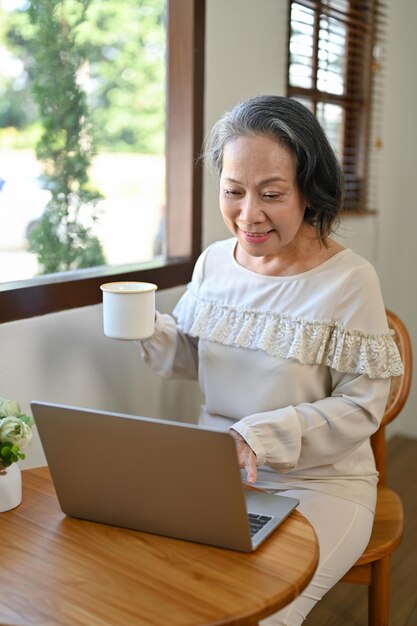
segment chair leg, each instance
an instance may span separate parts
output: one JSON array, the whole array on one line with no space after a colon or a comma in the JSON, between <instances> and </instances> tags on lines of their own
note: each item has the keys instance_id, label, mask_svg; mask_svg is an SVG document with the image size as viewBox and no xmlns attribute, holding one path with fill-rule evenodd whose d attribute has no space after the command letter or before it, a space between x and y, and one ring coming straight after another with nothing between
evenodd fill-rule
<instances>
[{"instance_id":1,"label":"chair leg","mask_svg":"<svg viewBox=\"0 0 417 626\"><path fill-rule=\"evenodd\" d=\"M369 588L368 599L368 626L388 626L389 622L389 605L390 583L390 556L386 556L374 562L372 566L371 584Z\"/></svg>"}]
</instances>

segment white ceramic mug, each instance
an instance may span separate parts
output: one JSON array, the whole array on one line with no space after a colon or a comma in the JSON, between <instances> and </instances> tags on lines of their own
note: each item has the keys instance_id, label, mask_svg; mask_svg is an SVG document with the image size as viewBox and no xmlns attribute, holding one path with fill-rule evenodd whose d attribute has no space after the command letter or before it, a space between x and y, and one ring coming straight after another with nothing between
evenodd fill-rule
<instances>
[{"instance_id":1,"label":"white ceramic mug","mask_svg":"<svg viewBox=\"0 0 417 626\"><path fill-rule=\"evenodd\" d=\"M126 340L135 340L149 337L154 333L155 317L155 292L158 288L155 284L143 282L128 281L107 283L100 286L103 293L103 318L104 334L112 338Z\"/></svg>"}]
</instances>

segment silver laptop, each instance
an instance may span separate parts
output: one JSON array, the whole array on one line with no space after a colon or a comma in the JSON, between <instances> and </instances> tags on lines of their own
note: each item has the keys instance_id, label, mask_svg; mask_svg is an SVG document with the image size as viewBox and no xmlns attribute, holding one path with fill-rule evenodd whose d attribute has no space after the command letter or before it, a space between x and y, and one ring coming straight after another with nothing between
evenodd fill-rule
<instances>
[{"instance_id":1,"label":"silver laptop","mask_svg":"<svg viewBox=\"0 0 417 626\"><path fill-rule=\"evenodd\" d=\"M70 516L191 541L247 552L254 550L297 507L298 499L246 490L243 485L233 438L230 433L188 424L32 401L31 407L62 511Z\"/></svg>"}]
</instances>

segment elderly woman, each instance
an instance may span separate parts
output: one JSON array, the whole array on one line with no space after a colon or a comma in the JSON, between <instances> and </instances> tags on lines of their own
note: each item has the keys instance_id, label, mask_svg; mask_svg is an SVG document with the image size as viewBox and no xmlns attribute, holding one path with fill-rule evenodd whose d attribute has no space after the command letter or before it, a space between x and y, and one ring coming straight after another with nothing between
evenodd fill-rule
<instances>
[{"instance_id":1,"label":"elderly woman","mask_svg":"<svg viewBox=\"0 0 417 626\"><path fill-rule=\"evenodd\" d=\"M218 173L220 210L232 238L212 244L199 256L190 286L174 310L173 316L157 314L155 334L139 343L146 362L163 376L198 378L206 399L199 421L203 425L230 429L235 439L240 463L248 481L267 490L299 498L299 509L315 528L320 546L320 563L314 578L301 596L277 614L278 624L300 625L314 605L351 567L367 545L372 527L378 478L369 439L382 418L390 386L390 377L402 373L402 364L388 328L378 278L370 263L330 238L342 204L343 179L338 161L315 117L297 101L282 97L268 96L249 99L237 105L217 122L206 144L204 155Z\"/></svg>"}]
</instances>

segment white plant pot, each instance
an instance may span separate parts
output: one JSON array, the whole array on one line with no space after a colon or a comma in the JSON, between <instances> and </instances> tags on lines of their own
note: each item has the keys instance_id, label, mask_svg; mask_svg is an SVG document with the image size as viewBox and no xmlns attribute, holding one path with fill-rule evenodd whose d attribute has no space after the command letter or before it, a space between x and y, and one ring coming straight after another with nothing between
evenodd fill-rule
<instances>
[{"instance_id":1,"label":"white plant pot","mask_svg":"<svg viewBox=\"0 0 417 626\"><path fill-rule=\"evenodd\" d=\"M4 469L0 470L0 513L7 511L16 507L22 502L22 484L21 471L17 463L12 463L10 466Z\"/></svg>"}]
</instances>

